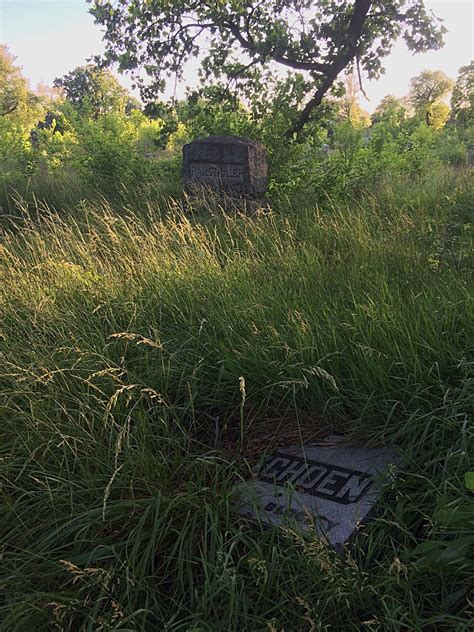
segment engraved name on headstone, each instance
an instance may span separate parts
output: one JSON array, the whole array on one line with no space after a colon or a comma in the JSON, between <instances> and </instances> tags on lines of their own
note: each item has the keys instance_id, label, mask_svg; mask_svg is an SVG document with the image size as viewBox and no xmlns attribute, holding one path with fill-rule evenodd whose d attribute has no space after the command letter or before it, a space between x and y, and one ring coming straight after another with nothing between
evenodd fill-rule
<instances>
[{"instance_id":1,"label":"engraved name on headstone","mask_svg":"<svg viewBox=\"0 0 474 632\"><path fill-rule=\"evenodd\" d=\"M216 164L192 162L190 166L191 168L191 178L203 182L220 183L223 181L233 183L243 183L243 165L227 164L220 165Z\"/></svg>"},{"instance_id":2,"label":"engraved name on headstone","mask_svg":"<svg viewBox=\"0 0 474 632\"><path fill-rule=\"evenodd\" d=\"M267 166L265 148L258 142L235 136L213 136L196 140L184 146L183 151L183 175L186 188L192 191L201 186L206 187L241 197L258 198L264 197L267 186Z\"/></svg>"},{"instance_id":3,"label":"engraved name on headstone","mask_svg":"<svg viewBox=\"0 0 474 632\"><path fill-rule=\"evenodd\" d=\"M244 483L239 486L240 501L237 510L241 515L265 525L290 525L305 530L311 521L320 535L324 535L332 545L338 548L348 540L361 522L367 519L379 497L385 483L394 477L400 460L396 450L389 448L367 448L363 446L344 445L340 437L332 437L322 443L295 446L278 451L265 461L256 480Z\"/></svg>"}]
</instances>

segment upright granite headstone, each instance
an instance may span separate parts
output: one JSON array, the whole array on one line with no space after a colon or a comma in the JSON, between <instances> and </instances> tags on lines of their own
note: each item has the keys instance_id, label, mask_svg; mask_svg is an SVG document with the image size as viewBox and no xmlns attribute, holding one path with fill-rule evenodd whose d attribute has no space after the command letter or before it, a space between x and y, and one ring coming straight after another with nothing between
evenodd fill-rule
<instances>
[{"instance_id":1,"label":"upright granite headstone","mask_svg":"<svg viewBox=\"0 0 474 632\"><path fill-rule=\"evenodd\" d=\"M400 456L394 448L371 448L360 445L346 445L341 438L333 436L324 441L281 449L266 459L255 480L239 484L237 512L241 515L263 525L269 526L284 525L306 531L311 522L318 533L326 538L338 550L347 542L360 524L368 519L385 486L393 480L400 464Z\"/></svg>"},{"instance_id":2,"label":"upright granite headstone","mask_svg":"<svg viewBox=\"0 0 474 632\"><path fill-rule=\"evenodd\" d=\"M183 174L186 188L191 191L202 186L233 195L257 199L264 197L267 187L267 165L265 149L263 145L255 141L236 136L209 136L211 137L196 140L183 147Z\"/></svg>"},{"instance_id":3,"label":"upright granite headstone","mask_svg":"<svg viewBox=\"0 0 474 632\"><path fill-rule=\"evenodd\" d=\"M474 149L469 149L467 152L467 162L468 166L474 167Z\"/></svg>"}]
</instances>

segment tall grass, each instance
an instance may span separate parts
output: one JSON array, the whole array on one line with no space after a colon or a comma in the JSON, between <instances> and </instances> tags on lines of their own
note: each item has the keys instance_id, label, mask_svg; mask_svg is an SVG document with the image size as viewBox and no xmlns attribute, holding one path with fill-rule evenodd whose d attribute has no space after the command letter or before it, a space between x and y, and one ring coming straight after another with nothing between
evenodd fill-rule
<instances>
[{"instance_id":1,"label":"tall grass","mask_svg":"<svg viewBox=\"0 0 474 632\"><path fill-rule=\"evenodd\" d=\"M23 218L5 229L0 252L2 328L1 410L2 542L2 630L60 629L181 630L469 629L468 579L473 567L462 541L467 524L440 521L435 511L468 502L463 476L473 465L469 463L473 325L469 217L474 192L467 172L414 187L386 183L376 194L346 203L326 202L252 214L222 213L217 199L182 203L147 200L141 213L126 205L119 214L107 201L85 202L67 217L45 207L35 214L17 204ZM305 539L289 531L254 532L232 512L233 484L250 473L255 444L270 447L274 433L293 438L330 429L370 443L395 443L406 458L402 474L386 496L378 519L359 533L345 559L341 559L313 534ZM423 542L455 550L446 558L426 553Z\"/></svg>"}]
</instances>

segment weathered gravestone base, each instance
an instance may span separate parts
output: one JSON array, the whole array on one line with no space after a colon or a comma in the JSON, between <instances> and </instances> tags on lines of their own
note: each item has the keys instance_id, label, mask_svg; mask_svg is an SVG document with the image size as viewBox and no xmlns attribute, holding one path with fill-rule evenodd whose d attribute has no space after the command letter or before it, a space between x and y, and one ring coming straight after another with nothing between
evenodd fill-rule
<instances>
[{"instance_id":1,"label":"weathered gravestone base","mask_svg":"<svg viewBox=\"0 0 474 632\"><path fill-rule=\"evenodd\" d=\"M360 523L367 520L384 487L395 477L400 458L393 448L372 448L345 445L339 437L329 437L326 441L281 449L265 460L256 479L239 485L239 502L236 508L239 514L265 526L285 525L305 531L312 524L320 535L325 536L331 545L338 549L348 541Z\"/></svg>"},{"instance_id":2,"label":"weathered gravestone base","mask_svg":"<svg viewBox=\"0 0 474 632\"><path fill-rule=\"evenodd\" d=\"M188 192L193 193L207 189L243 198L258 200L264 197L267 189L267 168L266 155L264 146L255 141L236 136L212 136L207 138L195 140L183 147L183 172L185 187Z\"/></svg>"}]
</instances>

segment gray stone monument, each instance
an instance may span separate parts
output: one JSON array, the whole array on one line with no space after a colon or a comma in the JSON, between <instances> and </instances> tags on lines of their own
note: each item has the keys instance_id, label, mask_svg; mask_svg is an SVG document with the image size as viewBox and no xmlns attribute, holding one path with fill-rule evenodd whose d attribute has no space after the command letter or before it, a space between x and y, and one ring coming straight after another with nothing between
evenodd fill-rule
<instances>
[{"instance_id":1,"label":"gray stone monument","mask_svg":"<svg viewBox=\"0 0 474 632\"><path fill-rule=\"evenodd\" d=\"M265 149L263 145L255 141L236 136L209 136L211 137L196 140L183 147L183 173L186 190L192 191L200 187L209 188L227 193L234 196L255 199L260 199L264 197L267 187L267 165Z\"/></svg>"},{"instance_id":2,"label":"gray stone monument","mask_svg":"<svg viewBox=\"0 0 474 632\"><path fill-rule=\"evenodd\" d=\"M469 149L467 152L467 162L468 166L474 167L474 149Z\"/></svg>"},{"instance_id":3,"label":"gray stone monument","mask_svg":"<svg viewBox=\"0 0 474 632\"><path fill-rule=\"evenodd\" d=\"M264 526L286 525L301 530L307 530L311 522L319 534L326 537L329 543L339 550L349 539L360 524L368 519L385 485L390 483L395 477L400 461L398 453L393 448L368 448L364 446L345 444L340 437L330 437L323 442L291 447L279 450L265 461L256 479L239 485L237 511L241 515Z\"/></svg>"}]
</instances>

